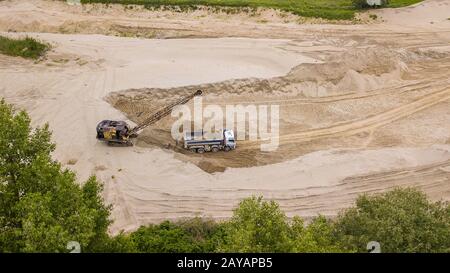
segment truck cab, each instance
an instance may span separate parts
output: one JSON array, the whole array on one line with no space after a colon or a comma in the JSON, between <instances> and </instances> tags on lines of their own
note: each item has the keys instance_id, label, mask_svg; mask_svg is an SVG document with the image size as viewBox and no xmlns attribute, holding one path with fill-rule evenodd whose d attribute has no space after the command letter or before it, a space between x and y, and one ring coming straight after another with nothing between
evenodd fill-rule
<instances>
[{"instance_id":1,"label":"truck cab","mask_svg":"<svg viewBox=\"0 0 450 273\"><path fill-rule=\"evenodd\" d=\"M225 129L223 130L224 140L224 146L230 148L230 150L234 150L236 147L236 143L234 135L234 131L233 130L229 130Z\"/></svg>"}]
</instances>

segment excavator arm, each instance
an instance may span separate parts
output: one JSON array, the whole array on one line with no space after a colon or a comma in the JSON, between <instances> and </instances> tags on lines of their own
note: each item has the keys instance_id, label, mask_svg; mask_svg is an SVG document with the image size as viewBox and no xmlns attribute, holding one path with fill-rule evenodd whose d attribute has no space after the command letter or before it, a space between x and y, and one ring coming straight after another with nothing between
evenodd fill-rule
<instances>
[{"instance_id":1,"label":"excavator arm","mask_svg":"<svg viewBox=\"0 0 450 273\"><path fill-rule=\"evenodd\" d=\"M136 137L138 133L138 132L155 123L170 114L174 107L185 104L195 97L197 96L201 96L202 95L202 91L201 90L197 90L196 92L188 96L182 98L172 103L161 109L146 119L141 123L135 127L130 130L128 135L131 137Z\"/></svg>"}]
</instances>

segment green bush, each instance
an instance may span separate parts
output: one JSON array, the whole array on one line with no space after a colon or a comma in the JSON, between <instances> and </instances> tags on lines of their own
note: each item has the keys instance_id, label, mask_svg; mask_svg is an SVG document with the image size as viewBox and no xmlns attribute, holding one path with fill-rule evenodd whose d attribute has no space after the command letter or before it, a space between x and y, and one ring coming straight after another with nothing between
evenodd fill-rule
<instances>
[{"instance_id":1,"label":"green bush","mask_svg":"<svg viewBox=\"0 0 450 273\"><path fill-rule=\"evenodd\" d=\"M0 52L6 55L23 57L24 58L37 59L45 54L45 52L49 49L49 45L40 42L34 38L28 37L21 39L13 39L1 36L0 37Z\"/></svg>"},{"instance_id":2,"label":"green bush","mask_svg":"<svg viewBox=\"0 0 450 273\"><path fill-rule=\"evenodd\" d=\"M136 246L137 251L149 253L185 253L200 252L202 249L201 244L195 240L191 235L178 225L165 220L162 224L156 225L143 226L131 234L131 238Z\"/></svg>"},{"instance_id":3,"label":"green bush","mask_svg":"<svg viewBox=\"0 0 450 273\"><path fill-rule=\"evenodd\" d=\"M343 212L336 221L336 235L344 246L360 252L366 251L367 242L376 241L380 243L382 252L450 252L450 205L441 202L433 203L428 200L425 194L413 189L397 189L381 195L370 196L364 195L357 199L356 206Z\"/></svg>"},{"instance_id":4,"label":"green bush","mask_svg":"<svg viewBox=\"0 0 450 273\"><path fill-rule=\"evenodd\" d=\"M106 232L110 222L109 218L110 206L105 206L101 197L102 187L93 176L81 187L75 179L75 174L68 170L62 169L61 165L50 157L55 145L50 141L51 135L48 129L48 125L33 130L30 125L30 119L24 111L16 111L1 99L0 106L0 252L68 252L66 246L69 241L76 241L80 243L83 251L90 251L96 245L103 244L102 239L107 238Z\"/></svg>"},{"instance_id":5,"label":"green bush","mask_svg":"<svg viewBox=\"0 0 450 273\"><path fill-rule=\"evenodd\" d=\"M291 252L290 237L290 229L285 214L279 208L278 204L272 201L263 201L262 197L254 197L242 200L239 204L226 228L226 237L224 243L219 247L219 251L230 252Z\"/></svg>"},{"instance_id":6,"label":"green bush","mask_svg":"<svg viewBox=\"0 0 450 273\"><path fill-rule=\"evenodd\" d=\"M226 224L217 222L211 219L205 219L198 217L182 221L176 223L196 241L199 247L199 252L214 252L218 249L219 245L223 243L225 239L226 232L225 230Z\"/></svg>"},{"instance_id":7,"label":"green bush","mask_svg":"<svg viewBox=\"0 0 450 273\"><path fill-rule=\"evenodd\" d=\"M322 216L313 219L309 224L305 226L303 220L299 217L293 217L292 226L292 238L293 252L300 253L331 253L350 252L337 241L334 235L334 223L330 220Z\"/></svg>"}]
</instances>

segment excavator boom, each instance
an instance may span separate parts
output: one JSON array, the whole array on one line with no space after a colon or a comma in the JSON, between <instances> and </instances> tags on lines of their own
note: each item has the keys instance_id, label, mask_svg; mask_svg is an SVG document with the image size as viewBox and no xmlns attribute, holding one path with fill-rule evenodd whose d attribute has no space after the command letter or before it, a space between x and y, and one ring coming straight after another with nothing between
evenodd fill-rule
<instances>
[{"instance_id":1,"label":"excavator boom","mask_svg":"<svg viewBox=\"0 0 450 273\"><path fill-rule=\"evenodd\" d=\"M186 104L188 102L196 96L202 96L202 90L198 90L192 94L182 98L168 105L150 116L137 126L130 129L127 123L123 121L105 120L102 121L98 124L96 129L97 133L97 139L102 141L106 141L110 145L116 145L114 144L132 146L133 144L129 138L137 137L138 132L151 125L163 118L171 113L172 109L178 105Z\"/></svg>"},{"instance_id":2,"label":"excavator boom","mask_svg":"<svg viewBox=\"0 0 450 273\"><path fill-rule=\"evenodd\" d=\"M195 97L197 96L201 96L202 95L202 91L201 90L197 90L196 92L188 96L182 98L168 105L149 117L137 126L131 129L129 133L130 136L134 136L138 134L138 132L162 119L170 114L174 107L185 104Z\"/></svg>"}]
</instances>

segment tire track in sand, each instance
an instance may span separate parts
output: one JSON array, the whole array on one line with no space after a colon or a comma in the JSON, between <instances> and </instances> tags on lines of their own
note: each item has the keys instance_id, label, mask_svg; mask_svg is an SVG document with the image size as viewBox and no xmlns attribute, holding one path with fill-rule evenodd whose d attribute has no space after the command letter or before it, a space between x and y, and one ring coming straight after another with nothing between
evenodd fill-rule
<instances>
[{"instance_id":1,"label":"tire track in sand","mask_svg":"<svg viewBox=\"0 0 450 273\"><path fill-rule=\"evenodd\" d=\"M450 90L447 86L445 89L434 92L410 103L405 104L379 114L373 115L363 119L354 121L347 122L323 128L309 130L296 133L286 134L279 136L279 141L281 145L308 141L330 137L341 137L354 135L363 132L372 130L395 121L409 116L432 106L450 99ZM242 141L241 149L253 149L263 141L259 140L260 141Z\"/></svg>"}]
</instances>

